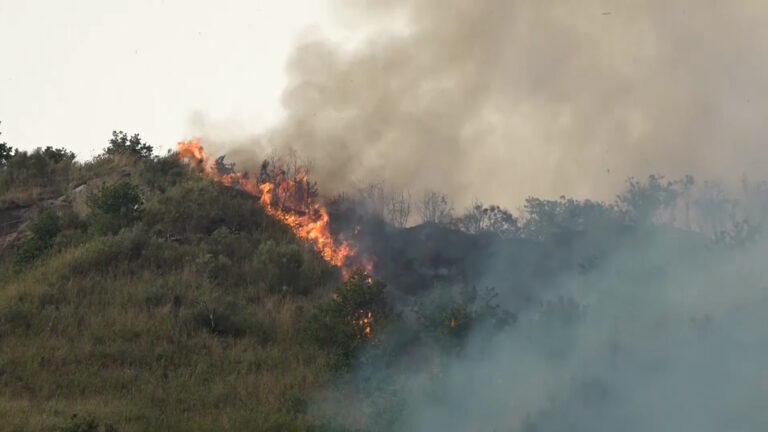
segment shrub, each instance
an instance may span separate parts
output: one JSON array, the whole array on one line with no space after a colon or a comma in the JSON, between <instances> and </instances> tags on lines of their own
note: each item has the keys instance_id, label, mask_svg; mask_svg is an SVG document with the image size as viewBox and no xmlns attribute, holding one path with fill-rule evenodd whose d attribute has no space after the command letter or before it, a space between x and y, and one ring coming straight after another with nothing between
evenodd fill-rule
<instances>
[{"instance_id":1,"label":"shrub","mask_svg":"<svg viewBox=\"0 0 768 432\"><path fill-rule=\"evenodd\" d=\"M43 213L29 225L27 236L23 238L17 247L15 254L15 263L20 266L26 265L36 260L52 247L56 238L61 231L61 221L59 215L54 211L50 210Z\"/></svg>"},{"instance_id":2,"label":"shrub","mask_svg":"<svg viewBox=\"0 0 768 432\"><path fill-rule=\"evenodd\" d=\"M308 251L307 248L293 242L277 242L273 240L267 240L260 245L254 257L255 269L261 281L270 292L305 295L323 282L327 268L325 264L320 262L316 255Z\"/></svg>"},{"instance_id":3,"label":"shrub","mask_svg":"<svg viewBox=\"0 0 768 432\"><path fill-rule=\"evenodd\" d=\"M176 154L172 154L162 157L147 159L140 166L138 173L138 177L141 184L149 188L157 191L163 193L168 189L178 184L183 180L188 179L190 172L188 167L178 160Z\"/></svg>"},{"instance_id":4,"label":"shrub","mask_svg":"<svg viewBox=\"0 0 768 432\"><path fill-rule=\"evenodd\" d=\"M75 158L74 152L69 151L64 148L55 148L48 146L41 150L41 154L48 160L54 164L58 164L65 161L68 162L72 162Z\"/></svg>"},{"instance_id":5,"label":"shrub","mask_svg":"<svg viewBox=\"0 0 768 432\"><path fill-rule=\"evenodd\" d=\"M342 366L348 364L356 348L362 344L377 338L383 325L387 320L391 312L391 308L384 296L384 290L386 286L383 282L374 280L360 269L351 274L349 278L336 289L333 298L319 304L309 317L306 330L309 338L320 347L330 352L335 357L337 364Z\"/></svg>"},{"instance_id":6,"label":"shrub","mask_svg":"<svg viewBox=\"0 0 768 432\"><path fill-rule=\"evenodd\" d=\"M67 423L57 429L60 432L116 432L117 430L114 426L108 423L100 423L94 416L80 416L76 414L69 419Z\"/></svg>"},{"instance_id":7,"label":"shrub","mask_svg":"<svg viewBox=\"0 0 768 432\"><path fill-rule=\"evenodd\" d=\"M444 344L448 347L456 347L456 342L461 342L472 329L480 325L490 326L498 330L502 329L516 321L516 315L502 308L498 304L492 303L497 294L493 289L489 289L482 293L474 287L470 288L461 287L456 294L445 290L436 290L433 295L417 304L414 311L423 333Z\"/></svg>"},{"instance_id":8,"label":"shrub","mask_svg":"<svg viewBox=\"0 0 768 432\"><path fill-rule=\"evenodd\" d=\"M153 151L153 147L147 143L143 142L138 134L131 135L130 138L124 131L112 131L112 137L109 141L109 146L103 150L106 155L128 155L143 158L151 158Z\"/></svg>"},{"instance_id":9,"label":"shrub","mask_svg":"<svg viewBox=\"0 0 768 432\"><path fill-rule=\"evenodd\" d=\"M98 233L114 234L126 227L131 225L139 219L143 209L143 200L136 185L128 182L122 182L109 186L105 186L87 199L87 204L91 212L90 217L93 229Z\"/></svg>"},{"instance_id":10,"label":"shrub","mask_svg":"<svg viewBox=\"0 0 768 432\"><path fill-rule=\"evenodd\" d=\"M30 152L14 150L12 154L9 146L4 148L0 148L0 164L3 168L0 172L0 196L7 195L11 190L17 193L36 194L45 197L54 197L65 192L70 179L70 174L74 161L74 154L63 149L55 149L49 146L44 149L38 148ZM41 197L35 195L35 200Z\"/></svg>"},{"instance_id":11,"label":"shrub","mask_svg":"<svg viewBox=\"0 0 768 432\"><path fill-rule=\"evenodd\" d=\"M265 343L271 339L271 333L262 322L261 322L240 303L230 299L215 299L210 302L204 301L197 302L197 307L189 318L196 327L203 329L217 336L232 337L242 337L248 335L255 336L260 342Z\"/></svg>"},{"instance_id":12,"label":"shrub","mask_svg":"<svg viewBox=\"0 0 768 432\"><path fill-rule=\"evenodd\" d=\"M194 235L210 235L218 229L224 227L233 232L251 233L264 225L265 215L257 200L243 192L202 179L191 179L174 186L164 193L149 201L143 219L147 227L157 234L169 237L184 237Z\"/></svg>"}]
</instances>

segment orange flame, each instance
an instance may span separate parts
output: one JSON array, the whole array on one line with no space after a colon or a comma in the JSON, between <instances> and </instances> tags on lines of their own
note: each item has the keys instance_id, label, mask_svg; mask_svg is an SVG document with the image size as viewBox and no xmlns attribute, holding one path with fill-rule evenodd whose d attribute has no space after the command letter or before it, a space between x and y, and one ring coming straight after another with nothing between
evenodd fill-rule
<instances>
[{"instance_id":1,"label":"orange flame","mask_svg":"<svg viewBox=\"0 0 768 432\"><path fill-rule=\"evenodd\" d=\"M330 232L328 212L324 206L312 200L309 191L312 185L304 172L297 172L293 179L280 174L268 180L253 178L238 172L220 172L214 160L207 156L200 142L195 140L178 143L178 157L197 167L208 177L230 187L237 187L258 198L260 203L268 214L288 225L298 238L310 244L326 262L341 268L345 279L350 271L350 258L354 256L355 250L348 242L342 240L337 244ZM373 264L367 261L362 264L370 274Z\"/></svg>"},{"instance_id":2,"label":"orange flame","mask_svg":"<svg viewBox=\"0 0 768 432\"><path fill-rule=\"evenodd\" d=\"M372 313L368 310L367 314L362 310L358 310L358 318L356 322L357 325L361 331L361 338L367 339L371 337L372 332L372 328L373 318Z\"/></svg>"}]
</instances>

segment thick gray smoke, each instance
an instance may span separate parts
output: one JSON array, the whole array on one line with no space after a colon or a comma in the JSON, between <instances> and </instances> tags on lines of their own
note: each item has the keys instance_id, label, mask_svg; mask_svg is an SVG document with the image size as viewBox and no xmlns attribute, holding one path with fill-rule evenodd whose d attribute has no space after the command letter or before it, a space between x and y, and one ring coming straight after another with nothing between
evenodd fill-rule
<instances>
[{"instance_id":1,"label":"thick gray smoke","mask_svg":"<svg viewBox=\"0 0 768 432\"><path fill-rule=\"evenodd\" d=\"M522 312L519 321L502 332L480 327L468 337L466 346L458 353L444 353L425 361L412 358L394 368L386 362L361 362L349 380L332 391L343 394L346 386L348 400L320 399L320 413L351 430L582 432L611 431L762 431L768 429L768 415L766 411L768 379L764 365L768 362L768 292L763 264L768 253L768 244L764 239L744 248L719 247L698 234L658 227L608 249L586 269L565 271L554 286L540 288L549 295L540 305ZM514 280L519 277L500 265L492 265L486 270Z\"/></svg>"},{"instance_id":2,"label":"thick gray smoke","mask_svg":"<svg viewBox=\"0 0 768 432\"><path fill-rule=\"evenodd\" d=\"M565 2L514 0L372 0L364 2L341 1L338 8L345 22L360 29L381 28L354 49L346 49L326 40L310 40L297 48L288 66L290 86L284 93L285 121L258 140L268 147L292 147L315 162L314 175L327 191L377 179L414 190L429 188L445 191L461 207L474 197L514 208L528 195L610 198L629 176L693 174L699 178L729 181L746 174L757 178L768 165L766 112L768 107L768 51L764 50L768 34L768 5L753 1L648 0L642 1L596 0Z\"/></svg>"},{"instance_id":3,"label":"thick gray smoke","mask_svg":"<svg viewBox=\"0 0 768 432\"><path fill-rule=\"evenodd\" d=\"M346 21L363 29L382 28L352 50L321 39L299 45L288 67L290 84L284 95L285 121L257 138L259 148L293 148L313 162L313 176L324 190L341 190L381 178L395 188L442 190L460 207L475 197L513 208L527 196L608 199L621 189L626 177L660 173L674 178L690 173L701 179L735 182L745 175L760 178L767 167L768 107L768 3L748 0L544 1L504 0L347 0L338 5ZM523 310L517 323L500 333L481 329L470 335L461 354L408 359L402 365L362 364L315 405L320 414L353 429L421 431L768 431L768 335L768 301L765 266L768 244L764 238L737 250L715 245L703 235L670 227L654 228L597 252L601 257L585 267L563 268L556 282L540 289L555 296L540 307ZM489 261L488 278L514 281L519 275Z\"/></svg>"}]
</instances>

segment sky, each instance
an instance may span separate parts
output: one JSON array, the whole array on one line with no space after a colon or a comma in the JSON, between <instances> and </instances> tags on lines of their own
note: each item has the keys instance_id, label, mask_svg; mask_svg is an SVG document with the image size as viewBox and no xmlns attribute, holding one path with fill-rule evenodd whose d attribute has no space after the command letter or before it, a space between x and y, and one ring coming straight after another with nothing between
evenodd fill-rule
<instances>
[{"instance_id":1,"label":"sky","mask_svg":"<svg viewBox=\"0 0 768 432\"><path fill-rule=\"evenodd\" d=\"M194 132L199 120L224 123L231 132L251 133L277 121L281 115L280 96L285 84L285 63L295 43L307 34L322 32L329 22L326 0L239 1L155 0L119 1L107 0L42 1L38 0L0 0L0 129L3 141L24 150L47 145L68 147L84 160L103 149L113 129L137 132L157 148L167 149Z\"/></svg>"},{"instance_id":2,"label":"sky","mask_svg":"<svg viewBox=\"0 0 768 432\"><path fill-rule=\"evenodd\" d=\"M8 144L24 149L50 145L68 147L85 160L102 150L113 129L140 134L162 153L182 140L200 136L211 153L224 152L244 168L270 151L295 150L313 164L312 176L327 195L381 181L419 197L426 189L442 190L459 210L477 199L515 209L530 196L556 198L562 195L611 201L626 185L627 177L643 178L652 174L676 178L688 175L738 188L743 176L765 181L768 168L768 49L768 3L754 0L582 0L574 3L519 0L384 0L136 1L78 0L65 2L0 0L0 130Z\"/></svg>"}]
</instances>

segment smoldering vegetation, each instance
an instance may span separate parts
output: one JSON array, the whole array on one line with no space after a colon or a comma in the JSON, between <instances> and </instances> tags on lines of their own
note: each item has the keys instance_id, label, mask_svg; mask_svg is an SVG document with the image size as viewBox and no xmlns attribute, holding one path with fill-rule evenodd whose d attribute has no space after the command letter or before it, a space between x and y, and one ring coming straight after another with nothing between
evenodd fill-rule
<instances>
[{"instance_id":1,"label":"smoldering vegetation","mask_svg":"<svg viewBox=\"0 0 768 432\"><path fill-rule=\"evenodd\" d=\"M358 214L353 223L362 242L376 258L376 277L388 282L387 295L395 310L384 322L377 322L374 337L314 400L312 413L331 430L537 431L763 430L768 424L764 411L766 383L763 365L768 359L768 339L765 333L768 299L764 266L767 245L761 231L768 213L768 185L744 180L739 195L728 195L714 183L697 184L691 176L673 182L654 175L643 181L629 179L626 190L610 203L561 199L551 201L529 198L524 208L514 214L499 207L478 204L463 211L452 211L446 198L446 219L433 222L423 208L412 227L398 227L386 206L371 204L371 188L344 198L344 215ZM375 185L381 202L402 201L401 193L388 194L384 185ZM434 192L410 203L413 208L423 207Z\"/></svg>"}]
</instances>

